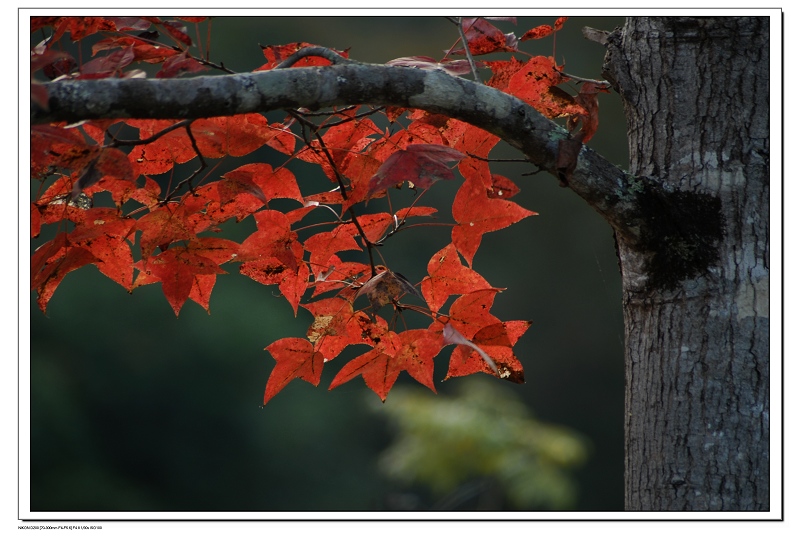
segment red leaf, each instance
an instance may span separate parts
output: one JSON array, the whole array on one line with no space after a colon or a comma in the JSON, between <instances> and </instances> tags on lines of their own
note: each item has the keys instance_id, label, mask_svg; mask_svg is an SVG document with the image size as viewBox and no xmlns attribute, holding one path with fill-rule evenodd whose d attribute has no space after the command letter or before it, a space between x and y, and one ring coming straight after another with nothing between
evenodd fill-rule
<instances>
[{"instance_id":1,"label":"red leaf","mask_svg":"<svg viewBox=\"0 0 800 536\"><path fill-rule=\"evenodd\" d=\"M508 87L504 90L528 103L545 116L549 118L563 117L579 113L583 111L570 95L555 86L563 82L564 78L556 68L552 59L541 56L532 58L508 79Z\"/></svg>"},{"instance_id":2,"label":"red leaf","mask_svg":"<svg viewBox=\"0 0 800 536\"><path fill-rule=\"evenodd\" d=\"M416 187L427 189L436 181L440 179L450 180L455 177L446 162L457 162L464 158L464 154L456 150L442 145L426 144L409 145L405 150L399 150L393 153L380 167L376 173L370 180L368 192L370 196L378 192L382 192L394 185L407 181L411 182Z\"/></svg>"},{"instance_id":3,"label":"red leaf","mask_svg":"<svg viewBox=\"0 0 800 536\"><path fill-rule=\"evenodd\" d=\"M555 30L552 26L548 25L541 25L525 32L521 38L520 36L520 41L524 41L532 39L539 39L543 38L552 34Z\"/></svg>"},{"instance_id":4,"label":"red leaf","mask_svg":"<svg viewBox=\"0 0 800 536\"><path fill-rule=\"evenodd\" d=\"M470 267L481 240L483 234L505 228L523 219L536 214L523 208L512 202L488 197L485 186L476 180L468 178L456 194L453 205L453 216L457 224L452 231L452 242L464 257Z\"/></svg>"},{"instance_id":5,"label":"red leaf","mask_svg":"<svg viewBox=\"0 0 800 536\"><path fill-rule=\"evenodd\" d=\"M512 197L519 193L520 189L513 181L503 176L495 174L491 174L492 186L487 192L487 197L494 199L507 199Z\"/></svg>"},{"instance_id":6,"label":"red leaf","mask_svg":"<svg viewBox=\"0 0 800 536\"><path fill-rule=\"evenodd\" d=\"M485 327L478 331L472 338L472 343L482 350L494 362L497 369L496 375L501 378L516 383L524 383L523 367L513 352L512 347L528 328L531 323L527 321L509 321L511 322L496 323ZM446 379L482 372L495 375L493 370L474 348L467 345L457 347L452 354Z\"/></svg>"},{"instance_id":7,"label":"red leaf","mask_svg":"<svg viewBox=\"0 0 800 536\"><path fill-rule=\"evenodd\" d=\"M423 279L420 285L421 292L432 311L438 312L451 295L468 293L475 290L492 288L488 282L479 274L466 266L462 265L454 244L449 244L437 253L429 261L427 268L429 276Z\"/></svg>"},{"instance_id":8,"label":"red leaf","mask_svg":"<svg viewBox=\"0 0 800 536\"><path fill-rule=\"evenodd\" d=\"M149 257L156 247L169 244L178 240L188 240L196 236L187 219L191 212L182 204L167 204L152 211L136 221L137 229L141 231L140 244L143 258Z\"/></svg>"},{"instance_id":9,"label":"red leaf","mask_svg":"<svg viewBox=\"0 0 800 536\"><path fill-rule=\"evenodd\" d=\"M314 320L307 333L308 338L314 346L315 350L321 352L327 362L340 354L345 347L354 344L367 344L373 347L387 330L386 321L377 316L374 321L362 312L354 312L351 303L345 299L333 297L320 300L310 303L300 305L314 315Z\"/></svg>"},{"instance_id":10,"label":"red leaf","mask_svg":"<svg viewBox=\"0 0 800 536\"><path fill-rule=\"evenodd\" d=\"M269 164L261 163L253 163L244 165L222 176L227 179L243 186L254 195L265 202L273 199L282 198L293 199L301 203L305 202L292 172L285 168L274 170Z\"/></svg>"},{"instance_id":11,"label":"red leaf","mask_svg":"<svg viewBox=\"0 0 800 536\"><path fill-rule=\"evenodd\" d=\"M185 302L193 292L200 305L208 309L208 297L215 282L215 274L226 273L213 260L199 253L203 249L183 246L173 246L155 257L137 262L135 267L149 277L135 283L134 287L147 283L152 283L154 278L162 283L162 290L177 316Z\"/></svg>"},{"instance_id":12,"label":"red leaf","mask_svg":"<svg viewBox=\"0 0 800 536\"><path fill-rule=\"evenodd\" d=\"M121 74L122 70L133 62L135 58L133 47L127 47L111 53L104 57L97 58L86 63L80 69L81 75L77 78L101 78L113 76Z\"/></svg>"},{"instance_id":13,"label":"red leaf","mask_svg":"<svg viewBox=\"0 0 800 536\"><path fill-rule=\"evenodd\" d=\"M156 78L174 78L185 73L194 73L204 71L209 68L202 64L194 58L190 56L188 50L180 55L171 56L165 60L161 69L156 74Z\"/></svg>"},{"instance_id":14,"label":"red leaf","mask_svg":"<svg viewBox=\"0 0 800 536\"><path fill-rule=\"evenodd\" d=\"M516 37L513 33L503 34L500 30L490 23L484 18L462 18L462 27L466 36L470 51L474 55L479 55L502 51L517 51ZM453 52L463 54L463 50Z\"/></svg>"},{"instance_id":15,"label":"red leaf","mask_svg":"<svg viewBox=\"0 0 800 536\"><path fill-rule=\"evenodd\" d=\"M197 155L185 130L181 128L168 132L149 144L134 147L129 154L129 159L137 176L141 174L154 175L164 173L170 170L177 164L181 164L194 159ZM139 129L139 136L141 140L145 140L171 126L177 121L169 120L126 120L126 124Z\"/></svg>"},{"instance_id":16,"label":"red leaf","mask_svg":"<svg viewBox=\"0 0 800 536\"><path fill-rule=\"evenodd\" d=\"M316 267L327 267L332 256L340 251L351 250L361 250L361 248L353 238L354 228L350 226L339 226L332 231L319 233L308 238L304 244L305 249L310 252L310 263Z\"/></svg>"},{"instance_id":17,"label":"red leaf","mask_svg":"<svg viewBox=\"0 0 800 536\"><path fill-rule=\"evenodd\" d=\"M329 389L333 389L359 375L363 377L366 385L384 401L401 372L405 370L417 381L436 392L433 380L433 360L442 348L443 340L440 334L428 330L418 329L405 331L399 335L393 332L386 332L373 349L347 363L332 381Z\"/></svg>"},{"instance_id":18,"label":"red leaf","mask_svg":"<svg viewBox=\"0 0 800 536\"><path fill-rule=\"evenodd\" d=\"M387 332L373 349L355 358L346 364L334 378L331 383L329 389L333 389L359 375L363 376L366 385L377 394L384 402L389 391L394 384L401 370L395 357L400 348L401 340L395 332Z\"/></svg>"},{"instance_id":19,"label":"red leaf","mask_svg":"<svg viewBox=\"0 0 800 536\"><path fill-rule=\"evenodd\" d=\"M59 284L68 273L85 265L97 261L93 254L85 248L66 245L66 236L62 233L52 241L45 244L38 249L32 258L32 288L36 288L38 296L37 303L42 311L46 313L47 305Z\"/></svg>"},{"instance_id":20,"label":"red leaf","mask_svg":"<svg viewBox=\"0 0 800 536\"><path fill-rule=\"evenodd\" d=\"M263 403L265 404L288 384L293 379L301 379L315 386L319 385L324 361L323 357L319 352L315 352L310 342L300 338L285 338L274 342L265 348L277 362L270 375L266 385Z\"/></svg>"},{"instance_id":21,"label":"red leaf","mask_svg":"<svg viewBox=\"0 0 800 536\"><path fill-rule=\"evenodd\" d=\"M554 22L554 27L556 31L560 30L563 26L563 24L567 21L569 17L560 17Z\"/></svg>"},{"instance_id":22,"label":"red leaf","mask_svg":"<svg viewBox=\"0 0 800 536\"><path fill-rule=\"evenodd\" d=\"M73 245L83 247L92 253L96 260L94 261L100 272L130 291L133 283L133 259L130 245L126 238L132 233L136 221L127 218L121 219L116 209L102 208L94 208L86 211L84 219L69 236L69 240Z\"/></svg>"},{"instance_id":23,"label":"red leaf","mask_svg":"<svg viewBox=\"0 0 800 536\"><path fill-rule=\"evenodd\" d=\"M94 55L103 50L109 50L117 48L132 48L134 55L134 61L141 61L149 63L160 63L169 58L181 53L168 46L160 45L129 35L121 35L100 40L92 46L92 54Z\"/></svg>"}]
</instances>

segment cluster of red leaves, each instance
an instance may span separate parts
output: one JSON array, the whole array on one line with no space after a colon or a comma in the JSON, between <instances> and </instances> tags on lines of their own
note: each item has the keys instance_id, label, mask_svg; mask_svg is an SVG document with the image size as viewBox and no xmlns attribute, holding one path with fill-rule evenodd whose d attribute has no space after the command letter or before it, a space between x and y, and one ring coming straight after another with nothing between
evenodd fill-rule
<instances>
[{"instance_id":1,"label":"cluster of red leaves","mask_svg":"<svg viewBox=\"0 0 800 536\"><path fill-rule=\"evenodd\" d=\"M299 111L282 123L269 123L263 115L255 114L182 122L157 120L91 121L74 128L59 124L32 127L31 176L44 185L31 204L31 237L53 228L56 235L36 249L31 261L31 284L42 312L66 274L90 263L127 290L158 282L177 316L188 299L207 309L217 275L236 264L240 273L264 285L275 285L296 314L301 307L314 317L305 338L282 338L266 347L276 362L266 386L265 403L295 378L318 385L323 365L354 344L368 349L344 365L330 384L332 389L359 375L384 400L402 370L433 391L433 360L446 346L453 345L447 378L482 372L518 383L523 381L523 369L512 348L531 324L526 321L502 321L489 313L498 290L471 268L483 235L509 226L534 214L509 199L520 190L509 178L490 173L487 156L500 139L464 122L421 111L392 109L384 112L397 131L378 128L365 107L336 111L315 125ZM158 76L177 76L201 64L190 53L191 40L180 22L153 19L63 17L33 20L32 30L50 25L55 35L38 46L31 58L36 70L59 67L61 75L74 77L127 76L125 68L136 62L162 63ZM372 210L393 188L405 185L425 191L440 180L455 180L455 167L464 179L453 201L451 240L428 261L426 278L415 285L387 267L373 264L372 252L413 219L422 223L438 209L413 204L399 210ZM550 58L535 57L524 63L514 60L487 62L494 75L488 84L526 100L549 116L581 121L586 140L597 125L588 90L575 98L562 96L555 87L564 80ZM207 173L196 185L190 176L185 190L168 180L178 167L246 155L266 146L286 156L286 164L276 168L264 163L247 163L212 180ZM484 19L462 20L472 54L516 50L516 41ZM105 37L93 46L93 52L114 51L91 67L73 65L50 46L66 32L76 41L101 31ZM319 166L335 187L326 191L307 191L287 165L296 160ZM241 242L211 236L223 223L253 217L257 229ZM308 42L263 48L267 63L258 70L271 69ZM427 316L431 322L426 329L399 330L396 319L406 311ZM464 64L416 58L399 59L397 65L449 65L452 75L468 72ZM100 191L110 196L114 206L90 208ZM280 211L270 207L274 199L294 200L296 208ZM139 139L123 143L111 134L135 129ZM342 252L361 252L363 262L342 261ZM167 48L156 40L156 31L164 32L176 45ZM327 223L305 221L311 213L332 215ZM548 35L541 26L525 34L522 40ZM301 65L326 65L326 60L307 58ZM550 32L559 29L564 20L558 20Z\"/></svg>"}]
</instances>

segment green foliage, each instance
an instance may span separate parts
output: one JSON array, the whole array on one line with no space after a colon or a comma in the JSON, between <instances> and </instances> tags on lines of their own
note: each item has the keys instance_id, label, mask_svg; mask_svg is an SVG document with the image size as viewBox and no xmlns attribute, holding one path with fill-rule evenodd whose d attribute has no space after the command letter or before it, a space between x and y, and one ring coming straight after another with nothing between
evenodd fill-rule
<instances>
[{"instance_id":1,"label":"green foliage","mask_svg":"<svg viewBox=\"0 0 800 536\"><path fill-rule=\"evenodd\" d=\"M567 428L546 424L533 417L522 401L509 390L493 383L470 378L462 381L458 395L446 398L430 397L421 389L397 388L391 403L380 407L396 429L396 441L381 455L380 468L389 477L408 484L423 484L438 498L444 497L476 478L489 477L499 483L512 506L519 509L566 509L574 507L577 500L577 487L571 473L587 460L589 447L585 439Z\"/></svg>"}]
</instances>

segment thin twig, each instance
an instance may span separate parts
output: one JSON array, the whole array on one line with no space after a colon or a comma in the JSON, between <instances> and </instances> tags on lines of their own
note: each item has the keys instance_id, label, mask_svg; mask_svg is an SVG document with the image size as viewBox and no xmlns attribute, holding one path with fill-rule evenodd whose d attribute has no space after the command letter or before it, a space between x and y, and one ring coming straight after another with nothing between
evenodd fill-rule
<instances>
[{"instance_id":1,"label":"thin twig","mask_svg":"<svg viewBox=\"0 0 800 536\"><path fill-rule=\"evenodd\" d=\"M291 67L294 64L301 59L312 56L321 57L331 62L331 64L352 64L357 62L347 59L328 48L322 47L308 47L297 51L274 67L274 69L279 69Z\"/></svg>"},{"instance_id":2,"label":"thin twig","mask_svg":"<svg viewBox=\"0 0 800 536\"><path fill-rule=\"evenodd\" d=\"M344 181L333 158L314 124L294 112L289 111L289 114L296 118L300 122L306 126L313 127L312 134L316 137L325 156L332 168L337 181L339 185L340 192L344 201L348 199ZM355 211L352 206L347 209L351 217L352 221L363 241L367 249L373 278L377 273L372 252L376 245L368 239L364 230L358 221Z\"/></svg>"},{"instance_id":3,"label":"thin twig","mask_svg":"<svg viewBox=\"0 0 800 536\"><path fill-rule=\"evenodd\" d=\"M192 146L199 158L201 164L199 168L196 170L188 177L176 185L172 192L165 198L165 201L169 201L181 188L184 184L188 184L190 192L194 193L194 187L191 183L191 181L208 166L201 152L200 151L190 127L192 121L189 121L189 124L184 125Z\"/></svg>"},{"instance_id":4,"label":"thin twig","mask_svg":"<svg viewBox=\"0 0 800 536\"><path fill-rule=\"evenodd\" d=\"M469 44L461 22L461 17L457 18L458 23L457 25L460 37L464 46L465 54L471 69L476 82L481 83L481 80L477 70L477 68L469 48Z\"/></svg>"},{"instance_id":5,"label":"thin twig","mask_svg":"<svg viewBox=\"0 0 800 536\"><path fill-rule=\"evenodd\" d=\"M150 143L170 132L179 128L183 128L192 122L192 120L182 120L170 126L143 140L120 140L116 138L110 133L107 134L112 138L112 142L106 147L131 146L142 145Z\"/></svg>"}]
</instances>

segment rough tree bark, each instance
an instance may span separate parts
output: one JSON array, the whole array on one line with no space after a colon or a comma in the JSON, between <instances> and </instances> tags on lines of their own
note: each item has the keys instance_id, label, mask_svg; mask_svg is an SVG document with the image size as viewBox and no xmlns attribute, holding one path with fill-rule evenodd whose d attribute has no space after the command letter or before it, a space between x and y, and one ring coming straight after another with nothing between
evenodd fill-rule
<instances>
[{"instance_id":1,"label":"rough tree bark","mask_svg":"<svg viewBox=\"0 0 800 536\"><path fill-rule=\"evenodd\" d=\"M275 70L250 74L189 79L76 81L48 84L48 109L31 101L32 123L118 117L161 118L193 118L300 107L313 109L346 104L379 104L418 108L451 116L487 129L523 152L535 165L557 176L606 218L616 232L623 275L626 334L626 508L636 510L769 510L769 246L768 242L769 162L769 19L754 18L634 18L604 40L608 48L606 73L624 99L629 130L632 173L623 172L589 149L582 148L576 169L566 178L557 167L558 146L567 133L512 96L442 72L362 64L345 59L330 67Z\"/></svg>"},{"instance_id":2,"label":"rough tree bark","mask_svg":"<svg viewBox=\"0 0 800 536\"><path fill-rule=\"evenodd\" d=\"M623 98L628 124L631 173L655 180L667 188L667 193L645 200L652 208L652 222L637 244L620 238L626 342L626 508L634 510L769 510L769 19L760 18L635 18L610 37L606 69Z\"/></svg>"}]
</instances>

